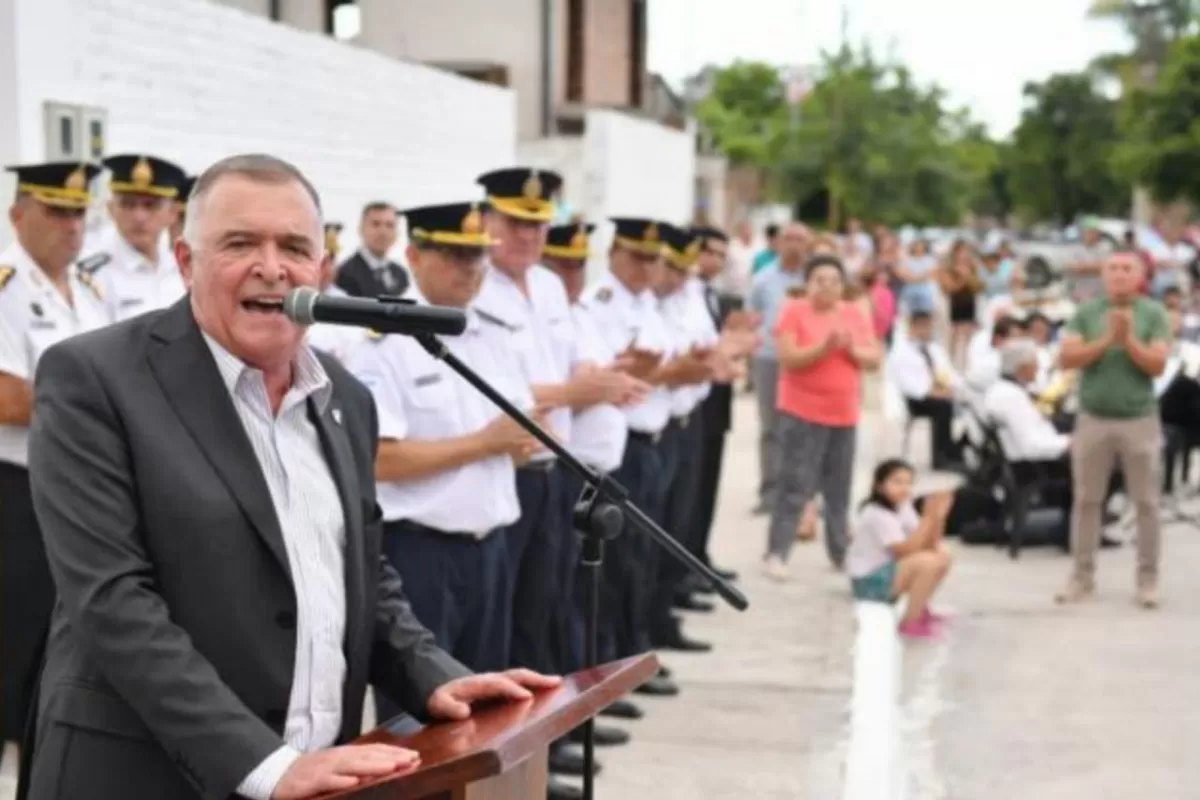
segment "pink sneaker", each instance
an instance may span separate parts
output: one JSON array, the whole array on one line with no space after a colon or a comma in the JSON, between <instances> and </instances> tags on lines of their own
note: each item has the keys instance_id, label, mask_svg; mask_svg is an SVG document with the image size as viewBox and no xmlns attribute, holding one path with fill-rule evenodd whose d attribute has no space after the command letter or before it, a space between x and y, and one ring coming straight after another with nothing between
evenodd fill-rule
<instances>
[{"instance_id":1,"label":"pink sneaker","mask_svg":"<svg viewBox=\"0 0 1200 800\"><path fill-rule=\"evenodd\" d=\"M934 611L927 607L922 613L921 620L937 626L945 626L949 624L952 618L947 614Z\"/></svg>"},{"instance_id":2,"label":"pink sneaker","mask_svg":"<svg viewBox=\"0 0 1200 800\"><path fill-rule=\"evenodd\" d=\"M924 618L917 619L919 620L908 622L901 622L899 626L899 632L902 637L913 640L924 640L931 641L940 639L939 633L935 626L928 620Z\"/></svg>"}]
</instances>

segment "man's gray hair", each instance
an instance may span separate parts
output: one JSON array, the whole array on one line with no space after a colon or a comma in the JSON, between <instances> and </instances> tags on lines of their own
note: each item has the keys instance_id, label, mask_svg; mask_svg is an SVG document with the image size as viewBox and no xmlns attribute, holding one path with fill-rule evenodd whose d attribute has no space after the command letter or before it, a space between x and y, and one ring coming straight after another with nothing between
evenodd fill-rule
<instances>
[{"instance_id":1,"label":"man's gray hair","mask_svg":"<svg viewBox=\"0 0 1200 800\"><path fill-rule=\"evenodd\" d=\"M296 166L285 160L266 154L253 153L230 156L217 161L202 172L196 180L188 199L188 209L183 237L189 244L197 245L196 235L205 197L221 179L231 176L240 176L256 182L274 184L293 182L300 184L312 199L318 212L318 230L323 224L323 214L319 194L311 182Z\"/></svg>"},{"instance_id":2,"label":"man's gray hair","mask_svg":"<svg viewBox=\"0 0 1200 800\"><path fill-rule=\"evenodd\" d=\"M1036 364L1038 359L1038 345L1031 339L1022 337L1012 339L1004 344L1000 351L1001 375L1012 377L1023 366L1030 363Z\"/></svg>"}]
</instances>

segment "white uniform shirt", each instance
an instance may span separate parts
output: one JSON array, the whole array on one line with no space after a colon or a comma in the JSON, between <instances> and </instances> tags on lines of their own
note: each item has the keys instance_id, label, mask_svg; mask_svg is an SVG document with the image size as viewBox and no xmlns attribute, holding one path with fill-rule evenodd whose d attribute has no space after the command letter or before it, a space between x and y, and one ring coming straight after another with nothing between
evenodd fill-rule
<instances>
[{"instance_id":1,"label":"white uniform shirt","mask_svg":"<svg viewBox=\"0 0 1200 800\"><path fill-rule=\"evenodd\" d=\"M444 363L430 355L411 336L391 335L371 339L354 350L348 368L371 390L377 404L380 439L441 440L464 436L478 431L503 412ZM482 537L497 528L514 523L520 516L512 458L506 455L490 457L433 475L401 482L379 482L376 496L386 521L408 520L449 533L467 533ZM533 406L533 396L521 372L507 335L488 335L489 324L468 308L468 327L460 337L439 337L449 351L477 372L519 408L528 412ZM415 291L410 290L409 297L425 302Z\"/></svg>"},{"instance_id":2,"label":"white uniform shirt","mask_svg":"<svg viewBox=\"0 0 1200 800\"><path fill-rule=\"evenodd\" d=\"M479 294L473 304L474 308L503 322L510 328L512 345L516 350L526 378L530 385L553 385L567 382L579 360L575 348L573 324L569 301L561 279L551 271L539 265L530 268L525 275L528 298L514 281L498 269L489 265ZM558 407L548 413L547 422L553 433L563 442L570 441L572 413L569 407ZM534 457L534 461L554 459L553 453L544 450Z\"/></svg>"},{"instance_id":3,"label":"white uniform shirt","mask_svg":"<svg viewBox=\"0 0 1200 800\"><path fill-rule=\"evenodd\" d=\"M1069 436L1058 432L1050 421L1039 412L1027 389L1010 380L1003 379L990 386L984 397L984 409L987 416L997 427L997 433L1007 461L1045 461L1057 459L1066 453L1069 443Z\"/></svg>"},{"instance_id":4,"label":"white uniform shirt","mask_svg":"<svg viewBox=\"0 0 1200 800\"><path fill-rule=\"evenodd\" d=\"M49 347L71 336L109 324L112 320L98 285L88 276L71 267L68 280L74 304L69 302L18 243L14 243L0 254L0 268L9 267L14 270L0 290L0 371L32 383L39 358ZM27 464L29 428L22 426L0 425L0 461L23 466Z\"/></svg>"},{"instance_id":5,"label":"white uniform shirt","mask_svg":"<svg viewBox=\"0 0 1200 800\"><path fill-rule=\"evenodd\" d=\"M610 472L621 465L627 440L628 430L624 414L614 405L603 403L592 406L574 414L571 427L571 436L568 445L572 453L586 464L602 472ZM609 366L618 354L604 338L591 314L589 303L581 301L571 308L578 354L581 360L592 362L599 366Z\"/></svg>"},{"instance_id":6,"label":"white uniform shirt","mask_svg":"<svg viewBox=\"0 0 1200 800\"><path fill-rule=\"evenodd\" d=\"M332 355L344 364L348 363L351 354L356 347L367 339L367 330L356 326L331 324L318 322L307 328L307 339L310 346ZM347 297L346 292L331 284L323 293L330 296Z\"/></svg>"},{"instance_id":7,"label":"white uniform shirt","mask_svg":"<svg viewBox=\"0 0 1200 800\"><path fill-rule=\"evenodd\" d=\"M325 748L336 742L342 719L342 693L346 670L343 648L346 614L344 563L345 535L344 510L333 474L323 454L318 431L308 416L309 401L322 413L331 400L331 382L317 358L307 349L301 350L295 362L294 379L276 414L272 412L262 372L250 367L204 335L260 467L283 535L297 603L296 647L284 738L286 745L264 760L237 788L244 797L268 800L286 769L301 753Z\"/></svg>"},{"instance_id":8,"label":"white uniform shirt","mask_svg":"<svg viewBox=\"0 0 1200 800\"><path fill-rule=\"evenodd\" d=\"M944 348L936 342L931 342L924 346L930 360L922 354L921 343L905 338L897 338L888 354L886 366L887 376L896 386L903 397L918 400L928 397L934 387L935 374L943 375L953 391L961 391L963 387L962 379L956 373ZM930 370L930 361L934 369Z\"/></svg>"},{"instance_id":9,"label":"white uniform shirt","mask_svg":"<svg viewBox=\"0 0 1200 800\"><path fill-rule=\"evenodd\" d=\"M686 352L694 347L715 346L718 335L712 323L698 279L692 279L673 294L660 300L659 306L670 333L674 340L676 352ZM678 386L671 390L671 413L673 417L682 417L691 413L707 396L711 390L711 382Z\"/></svg>"},{"instance_id":10,"label":"white uniform shirt","mask_svg":"<svg viewBox=\"0 0 1200 800\"><path fill-rule=\"evenodd\" d=\"M596 283L585 291L584 300L598 329L612 351L616 353L624 352L633 343L641 349L664 353L664 360L676 355L672 340L653 293L647 290L635 295L610 273L606 272ZM643 402L623 408L629 428L635 432L654 435L662 431L668 423L671 412L671 392L665 387L657 385Z\"/></svg>"},{"instance_id":11,"label":"white uniform shirt","mask_svg":"<svg viewBox=\"0 0 1200 800\"><path fill-rule=\"evenodd\" d=\"M110 228L98 239L98 251L83 261L108 255L109 261L96 269L93 274L101 287L112 318L118 321L172 305L187 292L173 254L166 244L166 237L161 238L157 264L153 264L124 240L115 228Z\"/></svg>"}]
</instances>

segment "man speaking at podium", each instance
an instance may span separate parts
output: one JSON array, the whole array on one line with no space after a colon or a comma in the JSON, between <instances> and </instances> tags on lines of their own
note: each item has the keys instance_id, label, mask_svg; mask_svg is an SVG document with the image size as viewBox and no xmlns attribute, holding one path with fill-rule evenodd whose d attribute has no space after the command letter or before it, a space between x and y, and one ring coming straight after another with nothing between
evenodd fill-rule
<instances>
[{"instance_id":1,"label":"man speaking at podium","mask_svg":"<svg viewBox=\"0 0 1200 800\"><path fill-rule=\"evenodd\" d=\"M477 676L440 650L409 608L396 573L380 556L381 527L373 476L378 420L369 392L332 359L307 348L301 330L282 314L282 299L295 286L316 286L324 254L319 196L293 166L269 156L236 156L211 166L196 182L184 236L175 249L190 294L175 305L63 343L46 352L36 376L30 467L32 491L58 593L41 680L34 748L23 788L29 800L135 798L306 798L414 765L417 754L387 745L344 746L360 732L365 687L369 681L417 717L461 719L475 700L524 697L559 680L524 671Z\"/></svg>"}]
</instances>

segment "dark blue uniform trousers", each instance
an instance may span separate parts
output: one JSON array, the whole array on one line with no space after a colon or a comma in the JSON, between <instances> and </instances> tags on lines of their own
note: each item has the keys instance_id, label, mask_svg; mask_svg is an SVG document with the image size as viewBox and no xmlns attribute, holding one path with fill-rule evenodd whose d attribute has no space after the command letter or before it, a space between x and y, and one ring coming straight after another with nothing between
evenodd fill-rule
<instances>
[{"instance_id":1,"label":"dark blue uniform trousers","mask_svg":"<svg viewBox=\"0 0 1200 800\"><path fill-rule=\"evenodd\" d=\"M504 530L498 529L480 540L469 534L446 533L409 521L385 522L383 544L385 555L401 577L406 595L418 619L432 632L438 645L472 670L479 672L501 670L508 666L511 633L508 612L511 602L510 571ZM382 722L404 712L377 692L378 720Z\"/></svg>"},{"instance_id":2,"label":"dark blue uniform trousers","mask_svg":"<svg viewBox=\"0 0 1200 800\"><path fill-rule=\"evenodd\" d=\"M698 408L688 416L672 421L673 437L673 473L664 489L664 529L695 555L696 517L703 474L701 467L703 440L703 416ZM660 560L655 594L652 603L650 622L652 633L659 634L670 631L675 625L671 612L676 591L689 570L680 561L664 554Z\"/></svg>"},{"instance_id":3,"label":"dark blue uniform trousers","mask_svg":"<svg viewBox=\"0 0 1200 800\"><path fill-rule=\"evenodd\" d=\"M551 462L528 465L517 470L516 486L521 510L521 518L505 531L513 593L511 608L512 635L508 666L524 667L552 674L557 670L551 640L556 607L563 595L564 576L563 567L574 538L566 505L562 469Z\"/></svg>"},{"instance_id":4,"label":"dark blue uniform trousers","mask_svg":"<svg viewBox=\"0 0 1200 800\"><path fill-rule=\"evenodd\" d=\"M602 603L610 615L614 653L601 652L602 660L639 654L651 650L646 622L653 576L651 559L658 547L651 538L636 526L627 516L622 535L606 547ZM657 523L662 519L659 504L659 488L663 466L658 444L660 437L631 431L621 465L612 477L629 491L629 499Z\"/></svg>"}]
</instances>

